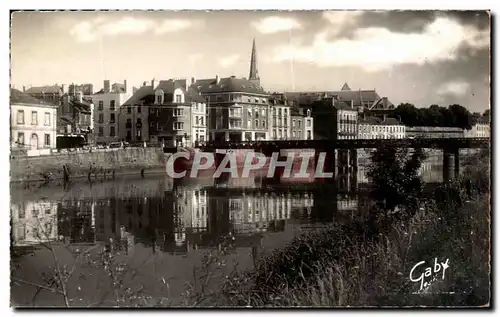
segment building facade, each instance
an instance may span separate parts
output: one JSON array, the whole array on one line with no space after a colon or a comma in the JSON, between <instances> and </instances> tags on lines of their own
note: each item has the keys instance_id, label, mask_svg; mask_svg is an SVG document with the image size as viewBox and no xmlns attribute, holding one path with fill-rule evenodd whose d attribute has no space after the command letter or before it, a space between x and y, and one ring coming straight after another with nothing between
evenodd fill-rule
<instances>
[{"instance_id":1,"label":"building facade","mask_svg":"<svg viewBox=\"0 0 500 317\"><path fill-rule=\"evenodd\" d=\"M92 96L95 111L94 118L95 144L104 144L112 142L116 142L121 140L118 133L118 124L119 120L118 115L121 114L120 107L133 95L128 91L127 82L125 79L124 84L114 84L112 89L111 89L109 80L104 80L104 88Z\"/></svg>"},{"instance_id":2,"label":"building facade","mask_svg":"<svg viewBox=\"0 0 500 317\"><path fill-rule=\"evenodd\" d=\"M207 79L197 80L191 87L201 92L201 95L205 98L207 107L208 133L209 140L220 141L242 141L267 140L269 132L269 113L270 109L268 100L269 96L262 88L251 81L234 77L222 78L217 77L214 79Z\"/></svg>"},{"instance_id":3,"label":"building facade","mask_svg":"<svg viewBox=\"0 0 500 317\"><path fill-rule=\"evenodd\" d=\"M366 117L364 118L360 118L358 124L358 139L404 139L406 136L406 128L403 124L399 123L396 119L392 118L381 119L377 117Z\"/></svg>"},{"instance_id":4,"label":"building facade","mask_svg":"<svg viewBox=\"0 0 500 317\"><path fill-rule=\"evenodd\" d=\"M464 130L460 128L452 127L406 127L406 136L409 138L460 138L464 137Z\"/></svg>"},{"instance_id":5,"label":"building facade","mask_svg":"<svg viewBox=\"0 0 500 317\"><path fill-rule=\"evenodd\" d=\"M94 106L91 100L83 97L83 94L79 92L75 94L65 94L62 98L62 102L58 105L57 136L61 147L71 147L72 144L81 144L85 143L89 144L94 141L93 134L93 130L94 126L93 119Z\"/></svg>"},{"instance_id":6,"label":"building facade","mask_svg":"<svg viewBox=\"0 0 500 317\"><path fill-rule=\"evenodd\" d=\"M57 105L49 104L38 99L34 98L15 89L11 89L10 101L11 105L11 145L12 149L22 149L29 150L28 153L43 152L50 153L50 149L55 148L56 144Z\"/></svg>"},{"instance_id":7,"label":"building facade","mask_svg":"<svg viewBox=\"0 0 500 317\"><path fill-rule=\"evenodd\" d=\"M314 139L314 120L311 114L311 110L302 108L292 108L291 111L292 115L291 116L291 139L296 140L310 140Z\"/></svg>"},{"instance_id":8,"label":"building facade","mask_svg":"<svg viewBox=\"0 0 500 317\"><path fill-rule=\"evenodd\" d=\"M478 138L489 138L490 136L491 130L491 126L488 118L484 117L482 117L478 119L478 120L472 127L470 130L464 130L464 135L465 137Z\"/></svg>"}]
</instances>

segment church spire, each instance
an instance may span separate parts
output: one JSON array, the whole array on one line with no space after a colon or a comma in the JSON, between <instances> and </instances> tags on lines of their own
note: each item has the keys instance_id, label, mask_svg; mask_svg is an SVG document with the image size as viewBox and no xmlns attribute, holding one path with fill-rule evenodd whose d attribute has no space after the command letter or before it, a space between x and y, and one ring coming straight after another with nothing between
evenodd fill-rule
<instances>
[{"instance_id":1,"label":"church spire","mask_svg":"<svg viewBox=\"0 0 500 317\"><path fill-rule=\"evenodd\" d=\"M342 86L341 90L344 91L349 91L351 90L347 83L347 82Z\"/></svg>"},{"instance_id":2,"label":"church spire","mask_svg":"<svg viewBox=\"0 0 500 317\"><path fill-rule=\"evenodd\" d=\"M256 49L255 38L254 37L253 41L251 57L250 66L249 80L254 81L256 81L260 86L260 78L258 73L257 62L257 54Z\"/></svg>"}]
</instances>

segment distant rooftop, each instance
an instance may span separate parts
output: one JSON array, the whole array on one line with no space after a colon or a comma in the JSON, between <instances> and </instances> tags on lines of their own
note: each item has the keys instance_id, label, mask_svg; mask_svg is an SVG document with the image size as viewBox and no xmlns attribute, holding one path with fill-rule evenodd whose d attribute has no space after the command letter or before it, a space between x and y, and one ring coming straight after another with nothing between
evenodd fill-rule
<instances>
[{"instance_id":1,"label":"distant rooftop","mask_svg":"<svg viewBox=\"0 0 500 317\"><path fill-rule=\"evenodd\" d=\"M55 106L55 105L45 102L39 99L33 97L16 89L10 89L10 103L13 104L23 104L38 105L42 105Z\"/></svg>"}]
</instances>

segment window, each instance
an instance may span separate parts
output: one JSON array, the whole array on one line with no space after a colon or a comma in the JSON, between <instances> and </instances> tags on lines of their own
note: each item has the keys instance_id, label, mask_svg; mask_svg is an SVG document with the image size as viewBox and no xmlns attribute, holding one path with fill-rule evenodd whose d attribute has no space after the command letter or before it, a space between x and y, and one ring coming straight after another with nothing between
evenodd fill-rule
<instances>
[{"instance_id":1,"label":"window","mask_svg":"<svg viewBox=\"0 0 500 317\"><path fill-rule=\"evenodd\" d=\"M98 123L103 124L104 122L104 115L105 114L101 113L100 112L99 117Z\"/></svg>"},{"instance_id":2,"label":"window","mask_svg":"<svg viewBox=\"0 0 500 317\"><path fill-rule=\"evenodd\" d=\"M273 138L276 139L277 137L276 129L273 129Z\"/></svg>"},{"instance_id":3,"label":"window","mask_svg":"<svg viewBox=\"0 0 500 317\"><path fill-rule=\"evenodd\" d=\"M174 122L174 130L183 130L183 122Z\"/></svg>"},{"instance_id":4,"label":"window","mask_svg":"<svg viewBox=\"0 0 500 317\"><path fill-rule=\"evenodd\" d=\"M306 122L306 127L311 127L311 119L307 119Z\"/></svg>"},{"instance_id":5,"label":"window","mask_svg":"<svg viewBox=\"0 0 500 317\"><path fill-rule=\"evenodd\" d=\"M116 127L112 126L110 128L110 137L114 137L115 135L115 128Z\"/></svg>"},{"instance_id":6,"label":"window","mask_svg":"<svg viewBox=\"0 0 500 317\"><path fill-rule=\"evenodd\" d=\"M259 109L255 109L255 118L257 118L258 120L259 116Z\"/></svg>"},{"instance_id":7,"label":"window","mask_svg":"<svg viewBox=\"0 0 500 317\"><path fill-rule=\"evenodd\" d=\"M18 110L17 115L17 124L24 124L24 110Z\"/></svg>"},{"instance_id":8,"label":"window","mask_svg":"<svg viewBox=\"0 0 500 317\"><path fill-rule=\"evenodd\" d=\"M110 103L110 110L115 110L115 100L111 100Z\"/></svg>"},{"instance_id":9,"label":"window","mask_svg":"<svg viewBox=\"0 0 500 317\"><path fill-rule=\"evenodd\" d=\"M284 117L284 125L287 126L287 117Z\"/></svg>"},{"instance_id":10,"label":"window","mask_svg":"<svg viewBox=\"0 0 500 317\"><path fill-rule=\"evenodd\" d=\"M24 133L20 132L18 132L17 141L18 145L23 146L24 146L25 139L24 138Z\"/></svg>"},{"instance_id":11,"label":"window","mask_svg":"<svg viewBox=\"0 0 500 317\"><path fill-rule=\"evenodd\" d=\"M137 107L137 113L141 113L141 107L139 104Z\"/></svg>"},{"instance_id":12,"label":"window","mask_svg":"<svg viewBox=\"0 0 500 317\"><path fill-rule=\"evenodd\" d=\"M98 110L102 111L103 109L104 102L103 101L99 101L98 106Z\"/></svg>"},{"instance_id":13,"label":"window","mask_svg":"<svg viewBox=\"0 0 500 317\"><path fill-rule=\"evenodd\" d=\"M110 116L110 123L115 123L115 113L111 113Z\"/></svg>"},{"instance_id":14,"label":"window","mask_svg":"<svg viewBox=\"0 0 500 317\"><path fill-rule=\"evenodd\" d=\"M131 131L127 131L126 138L127 141L131 141Z\"/></svg>"},{"instance_id":15,"label":"window","mask_svg":"<svg viewBox=\"0 0 500 317\"><path fill-rule=\"evenodd\" d=\"M204 117L200 117L200 125L204 125Z\"/></svg>"},{"instance_id":16,"label":"window","mask_svg":"<svg viewBox=\"0 0 500 317\"><path fill-rule=\"evenodd\" d=\"M229 128L232 129L237 128L241 128L242 122L241 120L229 120Z\"/></svg>"},{"instance_id":17,"label":"window","mask_svg":"<svg viewBox=\"0 0 500 317\"><path fill-rule=\"evenodd\" d=\"M130 114L131 114L131 109L132 111L131 106L127 106L127 113Z\"/></svg>"},{"instance_id":18,"label":"window","mask_svg":"<svg viewBox=\"0 0 500 317\"><path fill-rule=\"evenodd\" d=\"M126 128L131 128L132 126L132 121L129 117L126 122Z\"/></svg>"},{"instance_id":19,"label":"window","mask_svg":"<svg viewBox=\"0 0 500 317\"><path fill-rule=\"evenodd\" d=\"M264 116L266 115L266 111L263 107L261 110L261 116L265 117ZM264 99L263 102L265 102Z\"/></svg>"},{"instance_id":20,"label":"window","mask_svg":"<svg viewBox=\"0 0 500 317\"><path fill-rule=\"evenodd\" d=\"M37 125L38 124L37 111L32 111L32 120L31 124L33 125Z\"/></svg>"},{"instance_id":21,"label":"window","mask_svg":"<svg viewBox=\"0 0 500 317\"><path fill-rule=\"evenodd\" d=\"M265 128L266 126L266 121L264 120L262 120L262 127Z\"/></svg>"},{"instance_id":22,"label":"window","mask_svg":"<svg viewBox=\"0 0 500 317\"><path fill-rule=\"evenodd\" d=\"M276 108L273 108L273 112L272 110L273 113L273 116L276 116Z\"/></svg>"},{"instance_id":23,"label":"window","mask_svg":"<svg viewBox=\"0 0 500 317\"><path fill-rule=\"evenodd\" d=\"M50 138L50 134L45 134L44 142L45 146L49 146L51 145Z\"/></svg>"},{"instance_id":24,"label":"window","mask_svg":"<svg viewBox=\"0 0 500 317\"><path fill-rule=\"evenodd\" d=\"M101 137L104 135L103 131L103 127L99 127L98 130L98 136L102 136Z\"/></svg>"},{"instance_id":25,"label":"window","mask_svg":"<svg viewBox=\"0 0 500 317\"><path fill-rule=\"evenodd\" d=\"M50 114L49 112L45 112L44 117L44 125L49 126L50 126Z\"/></svg>"},{"instance_id":26,"label":"window","mask_svg":"<svg viewBox=\"0 0 500 317\"><path fill-rule=\"evenodd\" d=\"M178 109L174 109L174 114L172 115L177 116L183 116L183 109L182 109L176 108Z\"/></svg>"},{"instance_id":27,"label":"window","mask_svg":"<svg viewBox=\"0 0 500 317\"><path fill-rule=\"evenodd\" d=\"M292 121L292 127L295 128L296 122L296 121L294 118Z\"/></svg>"},{"instance_id":28,"label":"window","mask_svg":"<svg viewBox=\"0 0 500 317\"><path fill-rule=\"evenodd\" d=\"M196 123L196 125L199 125L199 117L197 116L195 117Z\"/></svg>"},{"instance_id":29,"label":"window","mask_svg":"<svg viewBox=\"0 0 500 317\"><path fill-rule=\"evenodd\" d=\"M259 120L257 119L255 119L255 128L258 128L259 126Z\"/></svg>"},{"instance_id":30,"label":"window","mask_svg":"<svg viewBox=\"0 0 500 317\"><path fill-rule=\"evenodd\" d=\"M280 107L278 110L278 116L281 117L282 115L282 110Z\"/></svg>"},{"instance_id":31,"label":"window","mask_svg":"<svg viewBox=\"0 0 500 317\"><path fill-rule=\"evenodd\" d=\"M309 129L307 132L307 140L310 140L311 138L311 132Z\"/></svg>"},{"instance_id":32,"label":"window","mask_svg":"<svg viewBox=\"0 0 500 317\"><path fill-rule=\"evenodd\" d=\"M285 117L288 116L288 109L285 108L284 111L284 115Z\"/></svg>"},{"instance_id":33,"label":"window","mask_svg":"<svg viewBox=\"0 0 500 317\"><path fill-rule=\"evenodd\" d=\"M182 96L178 94L178 95L175 96L176 103L181 103L182 101Z\"/></svg>"},{"instance_id":34,"label":"window","mask_svg":"<svg viewBox=\"0 0 500 317\"><path fill-rule=\"evenodd\" d=\"M294 129L292 132L292 137L295 138L296 136L296 132Z\"/></svg>"},{"instance_id":35,"label":"window","mask_svg":"<svg viewBox=\"0 0 500 317\"><path fill-rule=\"evenodd\" d=\"M157 95L156 96L156 103L158 104L162 104L163 102L163 95L159 94Z\"/></svg>"},{"instance_id":36,"label":"window","mask_svg":"<svg viewBox=\"0 0 500 317\"><path fill-rule=\"evenodd\" d=\"M302 123L299 119L298 124L298 128L301 128L301 123Z\"/></svg>"}]
</instances>

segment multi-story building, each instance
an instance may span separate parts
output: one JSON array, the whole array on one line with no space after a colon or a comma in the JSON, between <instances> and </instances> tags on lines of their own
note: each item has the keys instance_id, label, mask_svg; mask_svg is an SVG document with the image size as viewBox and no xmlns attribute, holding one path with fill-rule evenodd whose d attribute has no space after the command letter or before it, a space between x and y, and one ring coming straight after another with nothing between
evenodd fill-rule
<instances>
[{"instance_id":1,"label":"multi-story building","mask_svg":"<svg viewBox=\"0 0 500 317\"><path fill-rule=\"evenodd\" d=\"M11 145L12 149L24 149L28 150L28 155L49 154L51 149L56 147L57 105L47 103L38 99L32 97L15 89L11 89L10 101L11 105Z\"/></svg>"},{"instance_id":2,"label":"multi-story building","mask_svg":"<svg viewBox=\"0 0 500 317\"><path fill-rule=\"evenodd\" d=\"M275 140L283 140L292 139L291 130L291 108L283 94L278 94L274 93L276 94L271 95L269 99L271 111L272 112L270 126L270 133L271 131L270 139Z\"/></svg>"},{"instance_id":3,"label":"multi-story building","mask_svg":"<svg viewBox=\"0 0 500 317\"><path fill-rule=\"evenodd\" d=\"M291 139L298 140L310 140L314 139L314 120L311 114L311 110L309 109L300 108L292 107L291 110Z\"/></svg>"},{"instance_id":4,"label":"multi-story building","mask_svg":"<svg viewBox=\"0 0 500 317\"><path fill-rule=\"evenodd\" d=\"M189 86L186 79L173 79L165 81L160 81L158 85L154 89L154 95L150 95L146 105L149 112L148 119L150 141L155 142L165 142L166 145L175 146L192 146L197 142L206 141L207 128L206 127L207 121L205 112L206 108L205 100L193 86Z\"/></svg>"},{"instance_id":5,"label":"multi-story building","mask_svg":"<svg viewBox=\"0 0 500 317\"><path fill-rule=\"evenodd\" d=\"M406 136L406 127L402 124L397 121L397 119L391 118L382 119L377 117L366 117L364 118L359 118L358 127L358 139L404 139Z\"/></svg>"},{"instance_id":6,"label":"multi-story building","mask_svg":"<svg viewBox=\"0 0 500 317\"><path fill-rule=\"evenodd\" d=\"M460 128L456 127L409 127L405 127L406 137L411 138L460 138L464 137L464 130Z\"/></svg>"},{"instance_id":7,"label":"multi-story building","mask_svg":"<svg viewBox=\"0 0 500 317\"><path fill-rule=\"evenodd\" d=\"M316 101L311 104L312 114L314 118L314 124L316 128L315 132L323 138L332 139L356 139L358 134L357 130L358 126L358 110L354 108L353 103L349 104L343 101L339 101L334 97L332 98L326 98Z\"/></svg>"},{"instance_id":8,"label":"multi-story building","mask_svg":"<svg viewBox=\"0 0 500 317\"><path fill-rule=\"evenodd\" d=\"M206 100L208 109L208 125L209 139L217 141L242 141L265 140L269 139L270 124L269 115L270 117L269 94L260 85L260 79L258 73L256 48L254 39L252 50L249 78L237 78L233 76L225 78L216 77L212 79L208 79L196 80L192 86L198 90Z\"/></svg>"},{"instance_id":9,"label":"multi-story building","mask_svg":"<svg viewBox=\"0 0 500 317\"><path fill-rule=\"evenodd\" d=\"M132 95L127 86L127 82L125 79L124 84L114 84L110 87L110 80L104 80L104 87L102 89L92 96L95 110L94 119L95 139L95 143L101 144L106 143L120 141L118 133L118 115L121 113L120 108Z\"/></svg>"},{"instance_id":10,"label":"multi-story building","mask_svg":"<svg viewBox=\"0 0 500 317\"><path fill-rule=\"evenodd\" d=\"M464 136L466 137L479 138L489 138L490 136L490 121L488 117L482 117L477 120L477 121L472 127L470 130L464 130Z\"/></svg>"},{"instance_id":11,"label":"multi-story building","mask_svg":"<svg viewBox=\"0 0 500 317\"><path fill-rule=\"evenodd\" d=\"M61 97L67 92L67 85L62 85L60 86L57 84L53 86L45 86L31 87L27 89L23 86L23 92L27 94L36 99L42 100L47 103L57 104L61 101Z\"/></svg>"},{"instance_id":12,"label":"multi-story building","mask_svg":"<svg viewBox=\"0 0 500 317\"><path fill-rule=\"evenodd\" d=\"M83 97L81 91L74 94L66 94L62 97L62 101L58 107L57 135L62 147L70 146L71 144L80 143L92 143L93 139L92 135L94 126L93 119L94 106L91 100Z\"/></svg>"},{"instance_id":13,"label":"multi-story building","mask_svg":"<svg viewBox=\"0 0 500 317\"><path fill-rule=\"evenodd\" d=\"M237 78L233 76L226 78L219 78L217 75L215 79L209 79L197 80L192 87L198 90L206 100L208 113L207 115L209 139L216 141L242 141L267 140L269 131L269 105L268 100L269 94L250 80Z\"/></svg>"},{"instance_id":14,"label":"multi-story building","mask_svg":"<svg viewBox=\"0 0 500 317\"><path fill-rule=\"evenodd\" d=\"M94 93L93 84L83 84L79 85L73 83L69 85L68 90L68 94L73 95L77 95L75 94L80 93L85 97L89 97L93 95Z\"/></svg>"}]
</instances>

